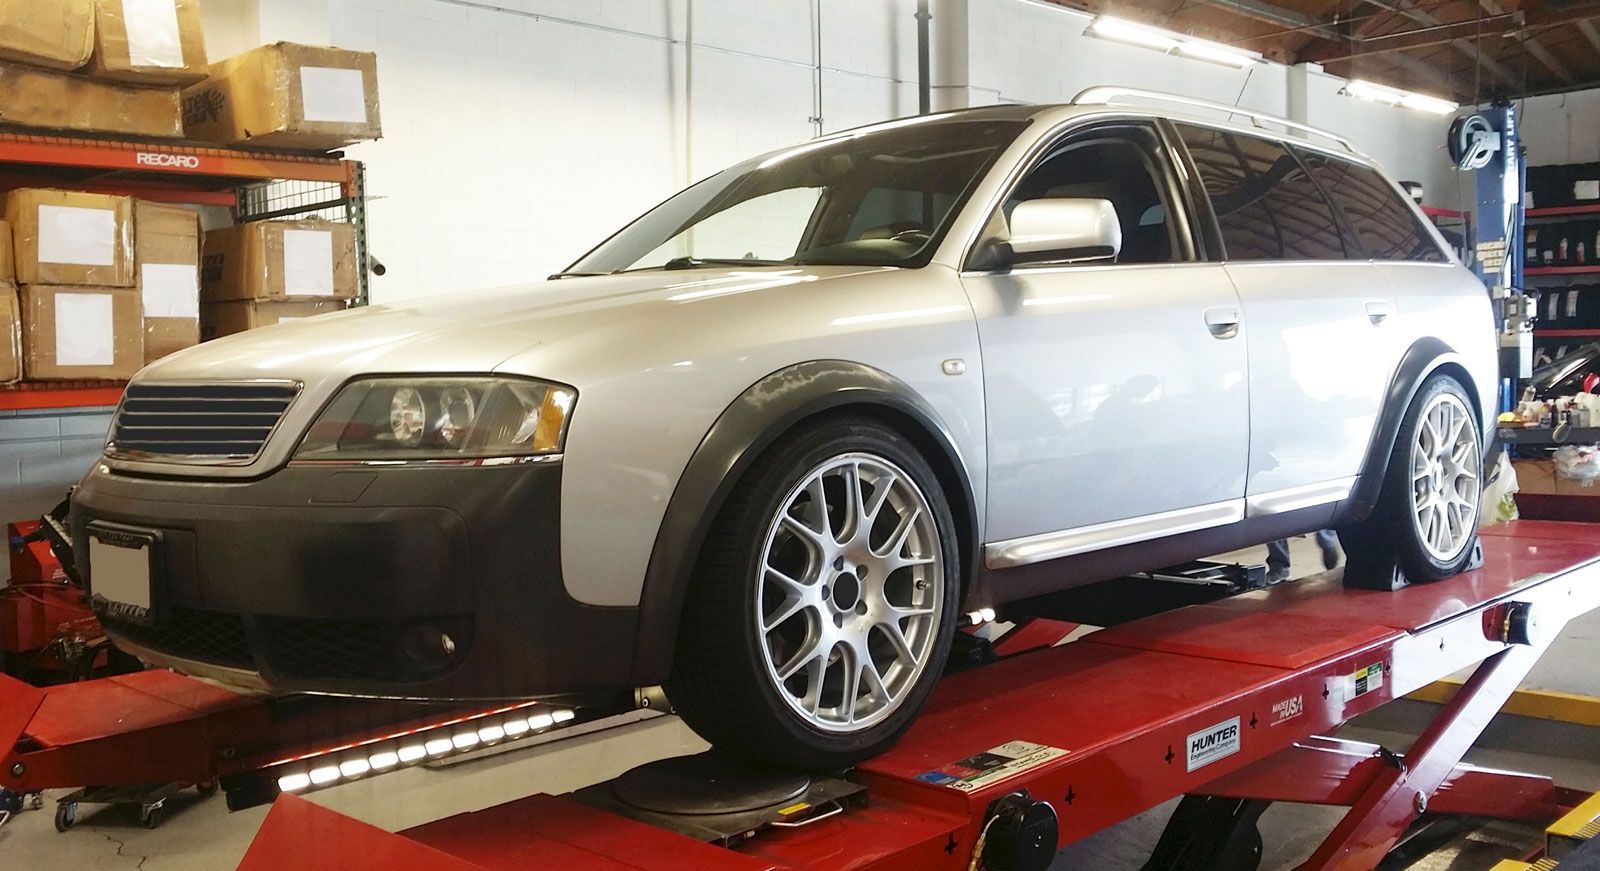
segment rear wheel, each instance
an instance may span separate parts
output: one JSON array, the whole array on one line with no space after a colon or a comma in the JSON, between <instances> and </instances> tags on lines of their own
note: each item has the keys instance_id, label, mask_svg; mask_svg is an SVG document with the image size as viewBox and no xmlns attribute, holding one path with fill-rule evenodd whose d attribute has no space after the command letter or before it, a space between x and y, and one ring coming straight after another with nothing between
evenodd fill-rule
<instances>
[{"instance_id":1,"label":"rear wheel","mask_svg":"<svg viewBox=\"0 0 1600 871\"><path fill-rule=\"evenodd\" d=\"M1459 381L1441 373L1425 382L1407 411L1397 437L1378 504L1371 518L1347 535L1355 546L1388 548L1409 580L1419 581L1438 580L1461 572L1473 555L1480 506L1482 459L1479 426L1467 393Z\"/></svg>"},{"instance_id":2,"label":"rear wheel","mask_svg":"<svg viewBox=\"0 0 1600 871\"><path fill-rule=\"evenodd\" d=\"M903 436L873 420L843 419L813 424L784 438L755 463L734 490L714 526L691 583L669 695L688 724L715 745L758 759L809 768L844 766L886 748L906 728L931 691L946 660L956 622L959 564L952 516L930 467Z\"/></svg>"}]
</instances>

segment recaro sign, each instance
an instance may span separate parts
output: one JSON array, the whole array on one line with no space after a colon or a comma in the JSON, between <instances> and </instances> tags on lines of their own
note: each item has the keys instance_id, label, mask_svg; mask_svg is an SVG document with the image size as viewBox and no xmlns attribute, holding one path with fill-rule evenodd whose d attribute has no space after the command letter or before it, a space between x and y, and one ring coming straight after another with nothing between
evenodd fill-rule
<instances>
[{"instance_id":1,"label":"recaro sign","mask_svg":"<svg viewBox=\"0 0 1600 871\"><path fill-rule=\"evenodd\" d=\"M199 156L156 152L142 152L136 152L136 163L143 166L190 169L198 169L201 162Z\"/></svg>"}]
</instances>

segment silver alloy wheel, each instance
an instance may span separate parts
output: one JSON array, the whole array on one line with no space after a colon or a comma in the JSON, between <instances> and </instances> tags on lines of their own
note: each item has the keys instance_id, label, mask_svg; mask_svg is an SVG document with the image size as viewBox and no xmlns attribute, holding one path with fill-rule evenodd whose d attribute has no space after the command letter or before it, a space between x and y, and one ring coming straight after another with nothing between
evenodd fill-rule
<instances>
[{"instance_id":1,"label":"silver alloy wheel","mask_svg":"<svg viewBox=\"0 0 1600 871\"><path fill-rule=\"evenodd\" d=\"M1480 449L1469 411L1459 397L1449 393L1440 393L1431 399L1420 416L1411 451L1412 519L1420 540L1429 554L1437 560L1448 561L1458 556L1469 542L1476 527L1480 500Z\"/></svg>"},{"instance_id":2,"label":"silver alloy wheel","mask_svg":"<svg viewBox=\"0 0 1600 871\"><path fill-rule=\"evenodd\" d=\"M835 456L808 471L788 493L767 529L756 605L762 655L768 678L788 705L811 726L837 735L857 732L877 724L899 707L928 666L942 618L946 573L938 527L927 497L908 474L882 457L864 452Z\"/></svg>"}]
</instances>

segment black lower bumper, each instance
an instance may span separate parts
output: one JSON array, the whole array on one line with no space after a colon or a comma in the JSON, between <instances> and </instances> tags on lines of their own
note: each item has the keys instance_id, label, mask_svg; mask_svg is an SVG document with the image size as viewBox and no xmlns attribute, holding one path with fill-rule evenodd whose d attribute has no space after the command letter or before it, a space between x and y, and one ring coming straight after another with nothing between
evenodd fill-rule
<instances>
[{"instance_id":1,"label":"black lower bumper","mask_svg":"<svg viewBox=\"0 0 1600 871\"><path fill-rule=\"evenodd\" d=\"M289 467L247 482L152 479L120 475L99 467L84 480L72 498L72 528L78 568L94 593L88 536L93 528L148 531L156 541L152 563L152 626L101 612L111 638L155 660L195 671L245 675L273 690L429 698L518 698L630 687L637 609L588 606L568 596L561 574L559 512L561 466L552 462L501 466Z\"/></svg>"}]
</instances>

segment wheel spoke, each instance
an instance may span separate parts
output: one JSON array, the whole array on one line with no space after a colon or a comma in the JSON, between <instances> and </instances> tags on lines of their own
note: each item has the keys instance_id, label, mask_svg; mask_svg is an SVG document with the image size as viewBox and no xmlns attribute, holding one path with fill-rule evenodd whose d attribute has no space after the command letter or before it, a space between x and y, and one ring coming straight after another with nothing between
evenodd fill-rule
<instances>
[{"instance_id":1,"label":"wheel spoke","mask_svg":"<svg viewBox=\"0 0 1600 871\"><path fill-rule=\"evenodd\" d=\"M777 674L780 681L786 681L805 666L821 658L821 654L816 644L808 644L794 655L783 665L778 667Z\"/></svg>"},{"instance_id":2,"label":"wheel spoke","mask_svg":"<svg viewBox=\"0 0 1600 871\"><path fill-rule=\"evenodd\" d=\"M901 518L884 549L875 555L886 558L901 557L907 541L922 513L921 508L914 508Z\"/></svg>"},{"instance_id":3,"label":"wheel spoke","mask_svg":"<svg viewBox=\"0 0 1600 871\"><path fill-rule=\"evenodd\" d=\"M844 684L841 694L839 708L840 718L847 724L854 723L857 698L860 691L860 664L856 662L857 654L853 648L846 646L842 648L845 652L840 659L843 667Z\"/></svg>"},{"instance_id":4,"label":"wheel spoke","mask_svg":"<svg viewBox=\"0 0 1600 871\"><path fill-rule=\"evenodd\" d=\"M787 599L765 619L763 627L764 631L769 632L782 624L807 607L808 603L799 596L792 596Z\"/></svg>"},{"instance_id":5,"label":"wheel spoke","mask_svg":"<svg viewBox=\"0 0 1600 871\"><path fill-rule=\"evenodd\" d=\"M894 699L894 695L885 683L881 674L876 664L870 656L863 656L862 675L869 691L885 705L891 703Z\"/></svg>"},{"instance_id":6,"label":"wheel spoke","mask_svg":"<svg viewBox=\"0 0 1600 871\"><path fill-rule=\"evenodd\" d=\"M822 537L830 545L837 545L838 539L829 515L823 476L819 473L809 481L806 488L811 500L810 507L816 518L817 527L813 532Z\"/></svg>"},{"instance_id":7,"label":"wheel spoke","mask_svg":"<svg viewBox=\"0 0 1600 871\"><path fill-rule=\"evenodd\" d=\"M807 542L809 546L821 553L826 553L825 546L830 536L811 527L801 520L786 512L780 521L783 527Z\"/></svg>"},{"instance_id":8,"label":"wheel spoke","mask_svg":"<svg viewBox=\"0 0 1600 871\"><path fill-rule=\"evenodd\" d=\"M894 650L897 660L905 662L908 667L916 665L917 657L911 648L898 621L887 621L878 625L888 639Z\"/></svg>"}]
</instances>

